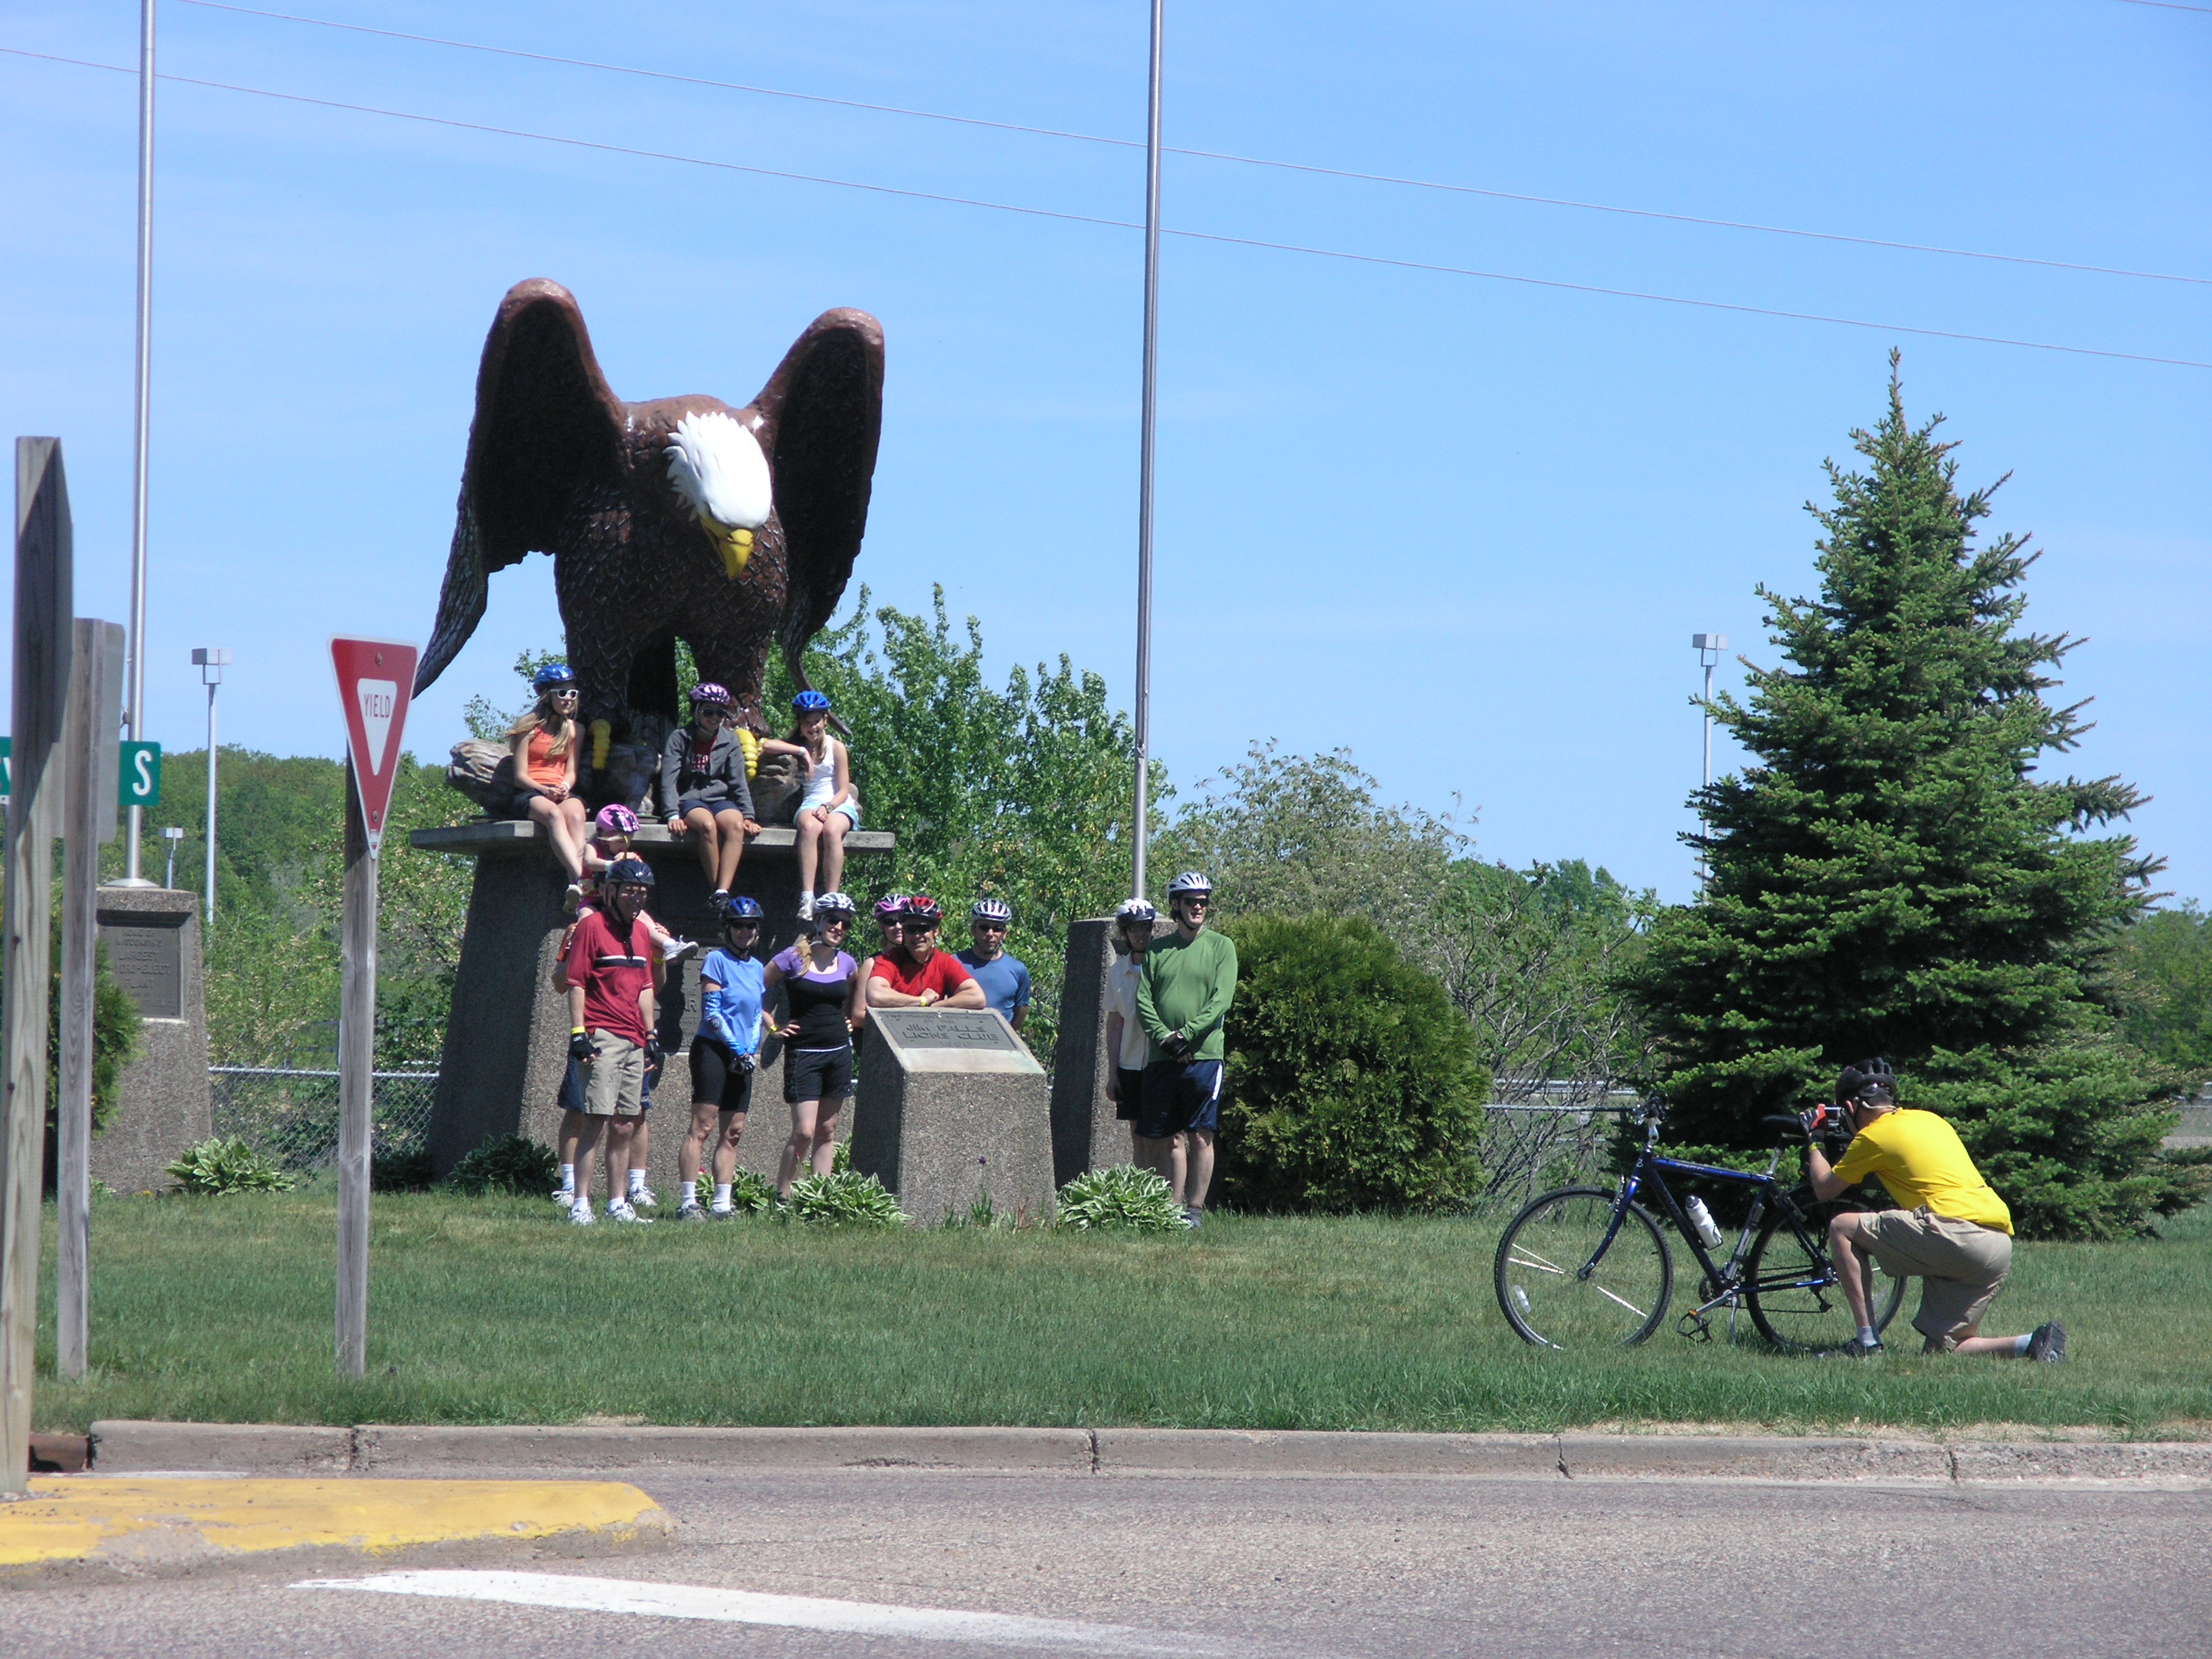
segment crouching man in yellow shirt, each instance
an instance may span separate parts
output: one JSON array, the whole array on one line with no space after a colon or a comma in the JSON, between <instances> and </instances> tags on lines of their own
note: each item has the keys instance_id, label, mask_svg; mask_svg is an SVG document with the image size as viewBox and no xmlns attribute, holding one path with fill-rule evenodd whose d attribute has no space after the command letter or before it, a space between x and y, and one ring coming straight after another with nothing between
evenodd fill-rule
<instances>
[{"instance_id":1,"label":"crouching man in yellow shirt","mask_svg":"<svg viewBox=\"0 0 2212 1659\"><path fill-rule=\"evenodd\" d=\"M1821 1200L1830 1200L1875 1175L1900 1206L1893 1212L1840 1213L1830 1223L1828 1243L1859 1332L1844 1352L1863 1357L1884 1348L1871 1323L1860 1252L1870 1253L1887 1275L1923 1279L1923 1297L1911 1325L1924 1337L1924 1352L1991 1353L2057 1363L2066 1358L2064 1328L2054 1321L2019 1337L1982 1337L1979 1325L2010 1271L2014 1233L2008 1208L1980 1175L1949 1122L1932 1113L1898 1107L1896 1077L1885 1060L1873 1059L1844 1069L1837 1088L1837 1107L1853 1137L1841 1159L1831 1167L1817 1138L1817 1115L1808 1113L1808 1171L1813 1189Z\"/></svg>"}]
</instances>

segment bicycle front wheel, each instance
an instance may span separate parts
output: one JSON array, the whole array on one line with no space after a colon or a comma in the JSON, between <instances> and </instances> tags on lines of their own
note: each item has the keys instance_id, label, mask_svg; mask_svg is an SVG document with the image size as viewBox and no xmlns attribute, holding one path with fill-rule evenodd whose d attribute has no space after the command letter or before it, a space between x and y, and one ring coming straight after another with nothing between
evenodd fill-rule
<instances>
[{"instance_id":1,"label":"bicycle front wheel","mask_svg":"<svg viewBox=\"0 0 2212 1659\"><path fill-rule=\"evenodd\" d=\"M1608 1245L1617 1195L1606 1190L1577 1188L1555 1191L1532 1200L1507 1227L1497 1250L1493 1279L1499 1304L1512 1328L1529 1344L1562 1350L1640 1344L1659 1326L1671 1295L1674 1267L1665 1238L1654 1218L1633 1203L1628 1206Z\"/></svg>"},{"instance_id":2,"label":"bicycle front wheel","mask_svg":"<svg viewBox=\"0 0 2212 1659\"><path fill-rule=\"evenodd\" d=\"M1856 1337L1857 1328L1826 1243L1826 1226L1838 1203L1815 1204L1808 1190L1796 1194L1804 1207L1803 1237L1780 1210L1767 1216L1747 1261L1745 1299L1755 1328L1768 1342L1784 1352L1819 1353L1841 1349ZM1885 1331L1902 1304L1907 1282L1881 1273L1869 1254L1862 1254L1860 1264L1874 1328Z\"/></svg>"}]
</instances>

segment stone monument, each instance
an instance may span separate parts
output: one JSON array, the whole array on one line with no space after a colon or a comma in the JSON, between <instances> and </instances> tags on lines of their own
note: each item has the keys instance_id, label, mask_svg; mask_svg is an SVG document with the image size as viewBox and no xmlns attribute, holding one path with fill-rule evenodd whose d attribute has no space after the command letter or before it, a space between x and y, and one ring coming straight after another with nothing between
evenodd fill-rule
<instances>
[{"instance_id":1,"label":"stone monument","mask_svg":"<svg viewBox=\"0 0 2212 1659\"><path fill-rule=\"evenodd\" d=\"M165 1170L185 1150L213 1134L205 1022L199 896L186 890L115 886L96 890L97 930L112 975L137 1006L143 1020L138 1054L120 1073L117 1103L106 1127L90 1143L92 1178L120 1194L159 1190L173 1184Z\"/></svg>"},{"instance_id":2,"label":"stone monument","mask_svg":"<svg viewBox=\"0 0 2212 1659\"><path fill-rule=\"evenodd\" d=\"M1055 1191L1048 1091L1043 1069L996 1010L916 1008L871 1010L860 1061L852 1141L852 1168L878 1176L916 1224L929 1225L969 1211L986 1191L997 1212L1043 1218Z\"/></svg>"},{"instance_id":3,"label":"stone monument","mask_svg":"<svg viewBox=\"0 0 2212 1659\"><path fill-rule=\"evenodd\" d=\"M1079 921L1071 927L1066 951L1050 1109L1055 1182L1061 1185L1090 1170L1130 1164L1133 1153L1129 1122L1118 1117L1115 1103L1106 1096L1106 1083L1115 1058L1106 1044L1106 975L1120 952L1112 917Z\"/></svg>"}]
</instances>

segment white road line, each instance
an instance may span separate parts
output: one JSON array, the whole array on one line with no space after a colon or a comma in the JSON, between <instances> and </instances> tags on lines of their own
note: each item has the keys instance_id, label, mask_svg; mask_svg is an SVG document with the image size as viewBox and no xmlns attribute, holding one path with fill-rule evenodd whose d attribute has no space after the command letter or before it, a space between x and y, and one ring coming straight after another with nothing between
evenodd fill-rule
<instances>
[{"instance_id":1,"label":"white road line","mask_svg":"<svg viewBox=\"0 0 2212 1659\"><path fill-rule=\"evenodd\" d=\"M1188 1638L1128 1626L762 1594L719 1588L552 1574L495 1571L425 1570L350 1579L317 1579L295 1583L289 1588L416 1595L587 1611L788 1627L858 1634L1023 1647L1073 1649L1116 1654L1197 1656L1221 1651Z\"/></svg>"}]
</instances>

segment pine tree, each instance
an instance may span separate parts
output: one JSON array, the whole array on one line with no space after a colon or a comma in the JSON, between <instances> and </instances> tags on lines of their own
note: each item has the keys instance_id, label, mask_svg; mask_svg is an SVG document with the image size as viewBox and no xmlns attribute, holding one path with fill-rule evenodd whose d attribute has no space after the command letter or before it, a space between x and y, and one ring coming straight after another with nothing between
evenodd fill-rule
<instances>
[{"instance_id":1,"label":"pine tree","mask_svg":"<svg viewBox=\"0 0 2212 1659\"><path fill-rule=\"evenodd\" d=\"M1628 989L1650 1016L1674 1139L1743 1148L1771 1140L1759 1119L1824 1097L1843 1063L1886 1054L1905 1077L1906 1102L1949 1116L2026 1232L2106 1237L2186 1201L2191 1183L2158 1157L2174 1115L2154 1102L2166 1079L2118 1038L2110 960L2118 933L2146 907L2154 862L2112 827L2142 799L2119 779L2046 778L2038 763L2078 744L2082 708L2045 700L2074 640L2022 631L2023 578L2037 555L2013 533L1976 545L1995 485L1961 497L1939 416L1917 428L1907 423L1893 352L1888 408L1876 431L1851 433L1865 471L1826 464L1833 503L1818 508L1817 602L1758 590L1788 666L1751 670L1747 702L1717 697L1712 714L1753 756L1753 765L1697 795L1711 878L1698 902L1664 914Z\"/></svg>"}]
</instances>

